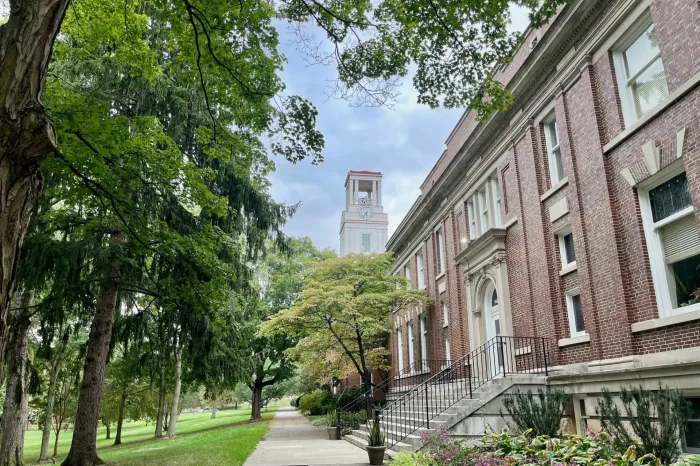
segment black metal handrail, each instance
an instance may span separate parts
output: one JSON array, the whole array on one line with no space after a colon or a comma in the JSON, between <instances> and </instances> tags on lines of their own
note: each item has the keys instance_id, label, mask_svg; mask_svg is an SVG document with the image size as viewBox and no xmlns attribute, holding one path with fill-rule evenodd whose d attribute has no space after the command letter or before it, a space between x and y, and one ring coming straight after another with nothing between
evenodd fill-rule
<instances>
[{"instance_id":1,"label":"black metal handrail","mask_svg":"<svg viewBox=\"0 0 700 466\"><path fill-rule=\"evenodd\" d=\"M430 429L430 421L462 399L474 397L474 392L492 379L501 377L507 374L548 374L547 340L539 337L519 337L497 336L463 357L449 363L446 367L383 408L379 414L380 425L387 438L387 447L391 447L424 426Z\"/></svg>"},{"instance_id":2,"label":"black metal handrail","mask_svg":"<svg viewBox=\"0 0 700 466\"><path fill-rule=\"evenodd\" d=\"M415 361L392 376L387 378L379 384L373 385L357 397L336 410L337 440L344 432L357 428L366 422L374 407L388 401L386 396L393 392L401 393L423 383L437 370L444 368L450 361L444 360L425 359Z\"/></svg>"}]
</instances>

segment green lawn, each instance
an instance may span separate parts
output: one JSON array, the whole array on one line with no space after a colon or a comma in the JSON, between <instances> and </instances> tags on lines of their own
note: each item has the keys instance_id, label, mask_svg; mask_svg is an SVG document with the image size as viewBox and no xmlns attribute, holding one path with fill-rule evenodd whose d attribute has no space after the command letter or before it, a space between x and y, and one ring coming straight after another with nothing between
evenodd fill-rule
<instances>
[{"instance_id":1,"label":"green lawn","mask_svg":"<svg viewBox=\"0 0 700 466\"><path fill-rule=\"evenodd\" d=\"M153 440L154 424L141 421L125 423L122 432L122 445L115 447L113 445L116 427L112 427L112 439L105 440L105 427L98 428L97 446L102 458L120 465L170 464L187 465L241 464L267 429L267 422L252 425L244 424L231 428L224 427L247 422L250 418L250 407L242 407L238 410L228 409L218 411L215 419L210 419L211 412L184 413L179 416L177 423L177 437L172 440ZM25 461L32 463L38 459L41 442L41 431L31 430L25 434ZM60 433L58 448L57 463L64 458L70 447L72 431ZM279 405L271 405L267 412L263 412L263 418L271 418ZM52 454L54 437L52 433L49 451ZM202 457L201 446L206 446L206 458Z\"/></svg>"}]
</instances>

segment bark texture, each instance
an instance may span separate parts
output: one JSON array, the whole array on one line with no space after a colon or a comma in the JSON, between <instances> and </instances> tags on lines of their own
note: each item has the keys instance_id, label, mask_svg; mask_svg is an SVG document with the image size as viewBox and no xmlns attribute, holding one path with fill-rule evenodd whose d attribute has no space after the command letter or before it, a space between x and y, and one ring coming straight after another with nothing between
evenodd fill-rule
<instances>
[{"instance_id":1,"label":"bark texture","mask_svg":"<svg viewBox=\"0 0 700 466\"><path fill-rule=\"evenodd\" d=\"M42 440L40 452L39 463L43 463L54 462L49 458L48 453L51 431L51 422L53 418L54 407L56 396L57 382L58 376L62 367L65 350L65 344L63 341L54 355L54 359L51 365L49 377L49 385L47 391L47 399L45 411L45 420L42 433Z\"/></svg>"},{"instance_id":2,"label":"bark texture","mask_svg":"<svg viewBox=\"0 0 700 466\"><path fill-rule=\"evenodd\" d=\"M174 390L170 416L170 421L168 426L167 435L169 439L174 438L176 430L176 423L178 415L178 408L181 389L182 363L182 345L178 341L175 356L175 386Z\"/></svg>"},{"instance_id":3,"label":"bark texture","mask_svg":"<svg viewBox=\"0 0 700 466\"><path fill-rule=\"evenodd\" d=\"M7 319L15 281L16 267L33 208L42 190L43 183L39 168L40 164L56 147L56 136L55 129L45 111L42 101L49 61L54 41L58 32L70 0L10 0L10 14L7 22L0 27L0 363L3 363L7 334Z\"/></svg>"},{"instance_id":4,"label":"bark texture","mask_svg":"<svg viewBox=\"0 0 700 466\"><path fill-rule=\"evenodd\" d=\"M163 434L163 421L165 414L165 370L163 365L161 365L160 380L159 393L158 408L158 412L156 420L155 432L154 437L157 438L161 438Z\"/></svg>"},{"instance_id":5,"label":"bark texture","mask_svg":"<svg viewBox=\"0 0 700 466\"><path fill-rule=\"evenodd\" d=\"M83 378L80 389L77 413L70 451L61 465L66 466L90 466L104 464L97 454L96 447L96 438L99 419L99 408L105 374L105 368L111 337L118 292L118 285L119 269L118 262L115 262L111 276L101 284L96 302L96 309L89 336L86 358L83 371Z\"/></svg>"},{"instance_id":6,"label":"bark texture","mask_svg":"<svg viewBox=\"0 0 700 466\"><path fill-rule=\"evenodd\" d=\"M126 388L121 395L119 407L119 411L118 415L116 435L115 438L114 445L121 445L121 436L124 418L124 412L126 404L127 396Z\"/></svg>"},{"instance_id":7,"label":"bark texture","mask_svg":"<svg viewBox=\"0 0 700 466\"><path fill-rule=\"evenodd\" d=\"M30 313L25 310L21 309L13 313L13 320L8 339L6 396L3 409L1 426L2 438L0 449L0 466L15 466L23 464L24 429L27 417L29 373L28 348L28 337L30 325ZM29 307L29 298L22 300L22 307Z\"/></svg>"}]
</instances>

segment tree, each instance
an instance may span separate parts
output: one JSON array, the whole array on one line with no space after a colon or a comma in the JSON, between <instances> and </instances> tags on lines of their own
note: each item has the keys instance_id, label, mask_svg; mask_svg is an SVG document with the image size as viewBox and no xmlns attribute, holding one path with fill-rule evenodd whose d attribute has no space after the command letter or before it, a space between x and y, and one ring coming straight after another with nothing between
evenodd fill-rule
<instances>
[{"instance_id":1,"label":"tree","mask_svg":"<svg viewBox=\"0 0 700 466\"><path fill-rule=\"evenodd\" d=\"M70 0L33 0L28 2L12 1L8 20L0 29L0 199L12 201L0 203L0 273L7 278L0 287L0 348L4 348L4 329L14 286L14 273L33 208L43 188L38 166L57 148L60 138L43 103L49 66L55 58L54 47L60 29L62 38L70 36L69 27L79 23L88 38L102 37L115 47L110 54L94 53L98 66L105 58L130 59L149 72L154 62L138 40L146 25L156 31L158 45L176 44L188 63L176 69L196 81L212 121L222 117L221 101L250 103L263 114L257 119L261 131L273 136L271 149L291 160L302 159L307 148L320 149L323 138L314 130L315 108L302 98L285 96L279 74L284 59L277 53L276 34L272 26L272 18L286 19L299 30L299 47L320 64L334 63L339 71L335 94L359 104L388 105L396 94L397 78L405 76L412 61L418 66L414 81L419 101L429 105L468 106L477 110L481 119L507 106L511 96L493 76L497 64L508 61L520 37L507 32L510 4L529 7L533 26L537 27L553 15L558 6L570 0L502 0L488 3L477 0L444 1L422 0L369 2L364 0L285 0L278 2L246 1L179 0L171 4L145 1L142 5L84 1L73 3L83 21L71 17ZM320 48L313 36L303 33L307 22L315 22L324 32L330 44ZM115 101L133 110L145 103L141 99ZM226 133L227 121L218 121L214 125L219 133ZM107 74L114 68L97 66L91 70ZM237 137L236 141L250 148L251 139ZM217 89L227 88L229 93L220 93Z\"/></svg>"},{"instance_id":2,"label":"tree","mask_svg":"<svg viewBox=\"0 0 700 466\"><path fill-rule=\"evenodd\" d=\"M259 325L273 315L292 306L298 299L301 293L304 279L313 263L335 256L335 251L327 250L319 251L308 237L291 239L289 244L290 252L278 251L269 255L256 271L260 289L260 297L254 297L247 303L251 309L250 315L246 320L251 324L248 328L256 333ZM272 385L281 383L294 375L295 369L286 352L297 344L296 339L286 334L257 334L251 336L251 346L250 351L253 356L254 371L250 386L252 392L251 407L251 419L261 418L261 407L265 405L263 391L273 393Z\"/></svg>"},{"instance_id":3,"label":"tree","mask_svg":"<svg viewBox=\"0 0 700 466\"><path fill-rule=\"evenodd\" d=\"M345 370L354 370L367 388L371 385L371 370L388 368L386 344L391 327L389 316L394 312L414 306L418 306L429 301L426 292L409 288L406 279L392 274L392 254L387 253L375 255L351 254L345 257L328 259L316 264L304 282L300 300L289 309L281 311L261 326L261 335L276 335L287 334L300 340L297 346L287 351L305 372L313 374L318 381L335 376L343 376Z\"/></svg>"}]
</instances>

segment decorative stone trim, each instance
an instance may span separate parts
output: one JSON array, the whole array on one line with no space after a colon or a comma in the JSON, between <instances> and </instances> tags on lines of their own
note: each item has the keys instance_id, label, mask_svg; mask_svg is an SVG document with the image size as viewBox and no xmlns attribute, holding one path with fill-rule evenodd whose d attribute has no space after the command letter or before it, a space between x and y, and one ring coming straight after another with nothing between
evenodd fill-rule
<instances>
[{"instance_id":1,"label":"decorative stone trim","mask_svg":"<svg viewBox=\"0 0 700 466\"><path fill-rule=\"evenodd\" d=\"M568 264L560 270L559 275L562 276L575 271L577 270L577 266L576 262L571 262L573 263Z\"/></svg>"},{"instance_id":2,"label":"decorative stone trim","mask_svg":"<svg viewBox=\"0 0 700 466\"><path fill-rule=\"evenodd\" d=\"M671 316L634 323L631 326L631 331L635 333L647 331L697 320L700 320L700 309L688 312Z\"/></svg>"},{"instance_id":3,"label":"decorative stone trim","mask_svg":"<svg viewBox=\"0 0 700 466\"><path fill-rule=\"evenodd\" d=\"M550 221L553 222L557 220L565 215L569 213L569 208L567 199L568 198L564 197L558 201L554 204L550 206L549 211L550 217Z\"/></svg>"},{"instance_id":4,"label":"decorative stone trim","mask_svg":"<svg viewBox=\"0 0 700 466\"><path fill-rule=\"evenodd\" d=\"M558 347L564 347L584 343L590 342L590 334L584 334L584 335L576 337L565 338L558 340Z\"/></svg>"},{"instance_id":5,"label":"decorative stone trim","mask_svg":"<svg viewBox=\"0 0 700 466\"><path fill-rule=\"evenodd\" d=\"M556 184L543 194L541 196L541 201L544 201L551 196L564 187L568 184L568 177L565 177L562 179Z\"/></svg>"},{"instance_id":6,"label":"decorative stone trim","mask_svg":"<svg viewBox=\"0 0 700 466\"><path fill-rule=\"evenodd\" d=\"M502 228L507 230L509 228L513 226L518 221L518 217L516 216L514 216L514 217L507 221L502 225Z\"/></svg>"}]
</instances>

